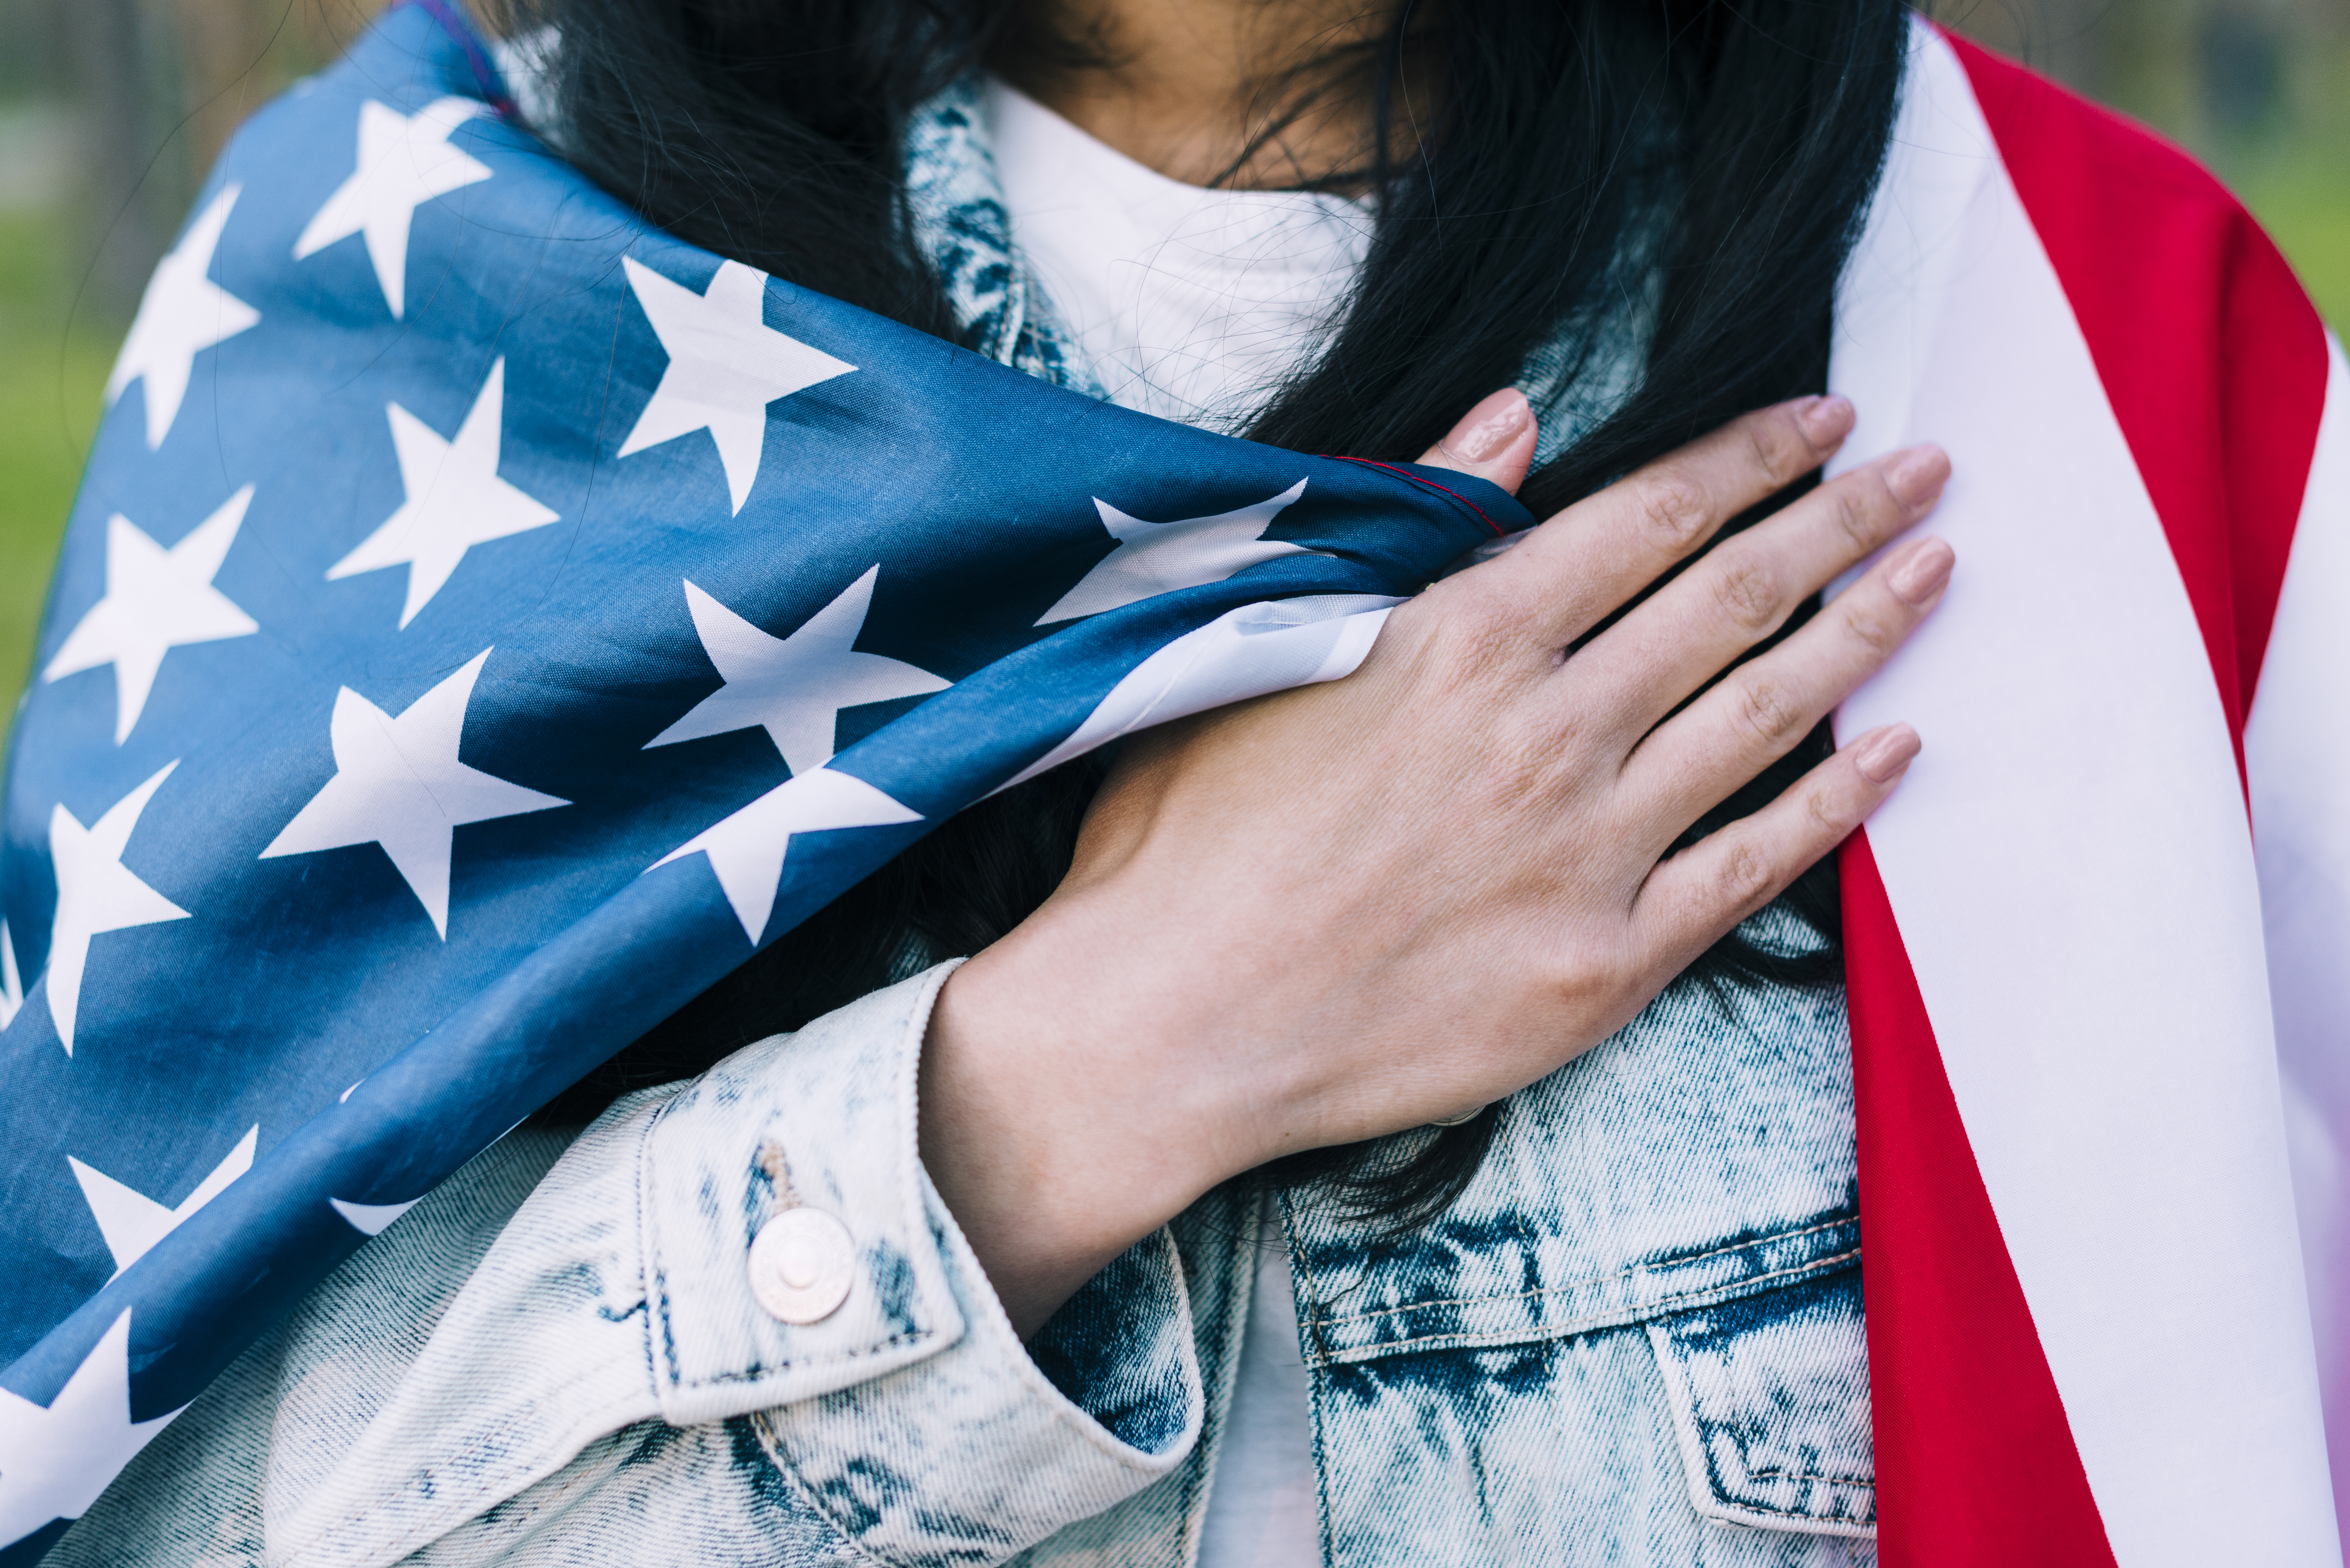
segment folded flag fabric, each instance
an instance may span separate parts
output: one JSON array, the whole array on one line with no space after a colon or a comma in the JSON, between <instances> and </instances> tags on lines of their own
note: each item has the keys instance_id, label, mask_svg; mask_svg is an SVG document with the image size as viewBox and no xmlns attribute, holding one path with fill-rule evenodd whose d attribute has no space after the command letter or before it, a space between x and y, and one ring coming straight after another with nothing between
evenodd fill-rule
<instances>
[{"instance_id":1,"label":"folded flag fabric","mask_svg":"<svg viewBox=\"0 0 2350 1568\"><path fill-rule=\"evenodd\" d=\"M260 113L230 148L132 327L67 539L6 779L0 1096L11 1142L0 1195L0 1563L34 1561L164 1422L338 1261L541 1103L941 820L990 792L1146 723L1353 670L1389 607L1474 545L1531 521L1505 493L1453 473L1294 454L1119 410L654 233L502 116L481 45L449 14L396 9L337 68Z\"/></svg>"},{"instance_id":2,"label":"folded flag fabric","mask_svg":"<svg viewBox=\"0 0 2350 1568\"><path fill-rule=\"evenodd\" d=\"M2329 1476L2350 1472L2350 372L2280 256L2231 198L2178 151L2004 62L1920 26L1887 175L1841 296L1831 384L1855 398L1863 421L1837 466L1929 438L1949 448L1956 476L1933 521L1962 564L1934 620L1838 717L1846 733L1898 716L1918 724L1929 750L1842 860L1882 1562L1895 1565L2339 1563Z\"/></svg>"}]
</instances>

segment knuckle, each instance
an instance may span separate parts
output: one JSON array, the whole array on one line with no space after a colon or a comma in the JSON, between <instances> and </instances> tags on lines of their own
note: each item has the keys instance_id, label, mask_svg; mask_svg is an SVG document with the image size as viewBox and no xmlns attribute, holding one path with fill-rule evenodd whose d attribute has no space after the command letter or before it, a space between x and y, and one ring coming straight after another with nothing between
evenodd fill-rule
<instances>
[{"instance_id":1,"label":"knuckle","mask_svg":"<svg viewBox=\"0 0 2350 1568\"><path fill-rule=\"evenodd\" d=\"M1887 464L1879 463L1864 472L1867 477L1866 493L1869 509L1875 519L1876 538L1878 542L1905 527L1913 517L1912 506L1895 493L1886 476ZM1857 480L1864 476L1856 472L1852 477Z\"/></svg>"},{"instance_id":2,"label":"knuckle","mask_svg":"<svg viewBox=\"0 0 2350 1568\"><path fill-rule=\"evenodd\" d=\"M1861 553L1873 549L1879 541L1883 531L1881 501L1889 495L1880 483L1873 493L1855 487L1843 487L1836 492L1834 511L1837 526L1849 544Z\"/></svg>"},{"instance_id":3,"label":"knuckle","mask_svg":"<svg viewBox=\"0 0 2350 1568\"><path fill-rule=\"evenodd\" d=\"M1788 438L1793 416L1783 415L1776 417L1756 418L1746 423L1745 431L1752 468L1775 490L1792 482L1800 472Z\"/></svg>"},{"instance_id":4,"label":"knuckle","mask_svg":"<svg viewBox=\"0 0 2350 1568\"><path fill-rule=\"evenodd\" d=\"M1878 659L1889 656L1900 639L1900 631L1894 624L1872 608L1856 604L1845 613L1844 623L1848 636Z\"/></svg>"},{"instance_id":5,"label":"knuckle","mask_svg":"<svg viewBox=\"0 0 2350 1568\"><path fill-rule=\"evenodd\" d=\"M1485 613L1450 618L1430 629L1427 641L1428 655L1443 685L1450 687L1475 686L1500 671L1509 660L1514 641L1517 618L1502 607L1483 607Z\"/></svg>"},{"instance_id":6,"label":"knuckle","mask_svg":"<svg viewBox=\"0 0 2350 1568\"><path fill-rule=\"evenodd\" d=\"M1832 842L1840 841L1857 824L1857 816L1852 808L1852 804L1839 792L1825 788L1814 788L1805 791L1804 805L1806 815L1823 837Z\"/></svg>"},{"instance_id":7,"label":"knuckle","mask_svg":"<svg viewBox=\"0 0 2350 1568\"><path fill-rule=\"evenodd\" d=\"M1802 712L1781 684L1764 677L1745 681L1740 690L1738 708L1742 719L1758 739L1774 745L1784 741L1791 733L1806 727Z\"/></svg>"},{"instance_id":8,"label":"knuckle","mask_svg":"<svg viewBox=\"0 0 2350 1568\"><path fill-rule=\"evenodd\" d=\"M1777 620L1782 607L1778 583L1766 563L1749 553L1743 552L1720 562L1713 576L1714 592L1721 611L1739 628L1757 634L1768 630Z\"/></svg>"},{"instance_id":9,"label":"knuckle","mask_svg":"<svg viewBox=\"0 0 2350 1568\"><path fill-rule=\"evenodd\" d=\"M1686 549L1702 537L1712 518L1705 489L1684 469L1668 464L1652 471L1641 483L1638 500L1643 520L1669 549Z\"/></svg>"},{"instance_id":10,"label":"knuckle","mask_svg":"<svg viewBox=\"0 0 2350 1568\"><path fill-rule=\"evenodd\" d=\"M1726 846L1717 869L1717 890L1725 905L1742 909L1762 901L1771 889L1774 871L1767 857L1752 841L1742 837Z\"/></svg>"},{"instance_id":11,"label":"knuckle","mask_svg":"<svg viewBox=\"0 0 2350 1568\"><path fill-rule=\"evenodd\" d=\"M1527 624L1533 607L1523 586L1503 574L1481 575L1474 570L1443 580L1398 610L1399 615L1419 605L1434 603L1442 613L1431 615L1426 637L1439 655L1483 659L1505 644Z\"/></svg>"}]
</instances>

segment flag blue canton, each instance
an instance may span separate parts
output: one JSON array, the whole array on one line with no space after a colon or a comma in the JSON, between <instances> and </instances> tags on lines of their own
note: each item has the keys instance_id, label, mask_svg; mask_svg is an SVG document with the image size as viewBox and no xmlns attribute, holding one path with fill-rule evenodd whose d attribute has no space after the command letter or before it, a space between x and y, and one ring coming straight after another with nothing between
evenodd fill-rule
<instances>
[{"instance_id":1,"label":"flag blue canton","mask_svg":"<svg viewBox=\"0 0 2350 1568\"><path fill-rule=\"evenodd\" d=\"M540 1104L937 824L990 792L1149 722L1351 670L1389 606L1471 545L1529 520L1506 494L1461 475L1295 454L1119 410L650 230L511 121L480 44L437 4L395 9L338 67L258 114L225 155L131 329L68 534L7 769L0 905L0 1087L12 1155L0 1178L0 1563L35 1561L164 1421L351 1250Z\"/></svg>"}]
</instances>

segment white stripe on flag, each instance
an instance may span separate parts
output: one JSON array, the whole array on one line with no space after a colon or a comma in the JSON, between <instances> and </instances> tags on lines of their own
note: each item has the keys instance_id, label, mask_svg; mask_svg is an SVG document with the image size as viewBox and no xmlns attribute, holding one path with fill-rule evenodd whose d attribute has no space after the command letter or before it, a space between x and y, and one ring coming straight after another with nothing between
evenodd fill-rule
<instances>
[{"instance_id":1,"label":"white stripe on flag","mask_svg":"<svg viewBox=\"0 0 2350 1568\"><path fill-rule=\"evenodd\" d=\"M1237 607L1156 650L1122 679L1068 737L993 793L1000 793L1076 756L1142 729L1271 692L1344 678L1366 658L1397 598L1367 595L1325 595L1256 603Z\"/></svg>"},{"instance_id":2,"label":"white stripe on flag","mask_svg":"<svg viewBox=\"0 0 2350 1568\"><path fill-rule=\"evenodd\" d=\"M2270 981L2320 1368L2343 1471L2350 1472L2350 367L2338 342L2330 342L2325 408L2306 493L2244 738L2266 925Z\"/></svg>"},{"instance_id":3,"label":"white stripe on flag","mask_svg":"<svg viewBox=\"0 0 2350 1568\"><path fill-rule=\"evenodd\" d=\"M2224 710L2180 574L2064 296L1950 48L1935 39L1917 54L1887 201L1849 276L1830 384L1854 396L1867 424L1837 465L1846 469L1905 441L1933 439L1951 452L1956 474L1931 524L1959 552L1951 590L1934 619L1838 716L1845 735L1898 718L1917 723L1927 749L1868 832L1952 1088L2116 1555L2124 1567L2337 1563L2283 1135L2251 842Z\"/></svg>"}]
</instances>

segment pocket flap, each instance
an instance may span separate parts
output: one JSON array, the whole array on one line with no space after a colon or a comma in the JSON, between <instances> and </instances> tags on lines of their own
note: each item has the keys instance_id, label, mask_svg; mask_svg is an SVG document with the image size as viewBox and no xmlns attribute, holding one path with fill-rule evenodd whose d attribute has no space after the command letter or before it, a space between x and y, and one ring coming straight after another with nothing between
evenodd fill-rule
<instances>
[{"instance_id":1,"label":"pocket flap","mask_svg":"<svg viewBox=\"0 0 2350 1568\"><path fill-rule=\"evenodd\" d=\"M1866 1355L1858 1269L1855 1268L1651 1321L1648 1329L1666 1388L1693 1502L1700 1516L1752 1528L1874 1538L1877 1521Z\"/></svg>"}]
</instances>

